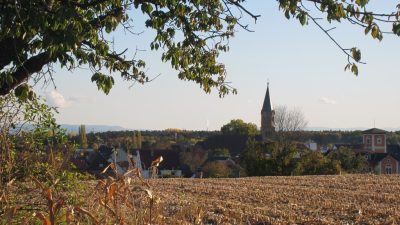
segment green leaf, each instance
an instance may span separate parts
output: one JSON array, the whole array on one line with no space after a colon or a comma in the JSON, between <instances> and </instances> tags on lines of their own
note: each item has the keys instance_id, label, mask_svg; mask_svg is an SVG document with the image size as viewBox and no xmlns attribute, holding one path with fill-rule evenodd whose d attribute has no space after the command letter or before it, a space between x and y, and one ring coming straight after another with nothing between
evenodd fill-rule
<instances>
[{"instance_id":1,"label":"green leaf","mask_svg":"<svg viewBox=\"0 0 400 225\"><path fill-rule=\"evenodd\" d=\"M352 48L351 51L353 59L357 62L359 62L361 59L361 54L360 50L359 50L356 48Z\"/></svg>"},{"instance_id":2,"label":"green leaf","mask_svg":"<svg viewBox=\"0 0 400 225\"><path fill-rule=\"evenodd\" d=\"M18 86L15 90L15 96L19 98L20 100L24 101L28 99L29 95L30 89L28 85L29 84L22 84Z\"/></svg>"},{"instance_id":3,"label":"green leaf","mask_svg":"<svg viewBox=\"0 0 400 225\"><path fill-rule=\"evenodd\" d=\"M288 19L290 19L290 14L289 10L286 10L285 13L285 17Z\"/></svg>"},{"instance_id":4,"label":"green leaf","mask_svg":"<svg viewBox=\"0 0 400 225\"><path fill-rule=\"evenodd\" d=\"M108 33L111 33L112 29L111 25L108 23L107 23L105 27L105 31Z\"/></svg>"},{"instance_id":5,"label":"green leaf","mask_svg":"<svg viewBox=\"0 0 400 225\"><path fill-rule=\"evenodd\" d=\"M372 26L367 26L364 31L365 33L366 36L371 30Z\"/></svg>"},{"instance_id":6,"label":"green leaf","mask_svg":"<svg viewBox=\"0 0 400 225\"><path fill-rule=\"evenodd\" d=\"M346 17L346 13L345 12L342 4L338 4L336 10L336 16L339 21L340 18L344 18Z\"/></svg>"},{"instance_id":7,"label":"green leaf","mask_svg":"<svg viewBox=\"0 0 400 225\"><path fill-rule=\"evenodd\" d=\"M114 80L112 76L108 76L101 73L94 73L91 79L92 82L96 82L97 85L99 90L101 90L107 95L108 95L111 89L114 84Z\"/></svg>"},{"instance_id":8,"label":"green leaf","mask_svg":"<svg viewBox=\"0 0 400 225\"><path fill-rule=\"evenodd\" d=\"M393 28L392 29L393 33L399 36L400 36L400 23L393 23Z\"/></svg>"},{"instance_id":9,"label":"green leaf","mask_svg":"<svg viewBox=\"0 0 400 225\"><path fill-rule=\"evenodd\" d=\"M372 28L372 30L371 34L374 39L382 40L383 37L381 32L378 26L374 25Z\"/></svg>"},{"instance_id":10,"label":"green leaf","mask_svg":"<svg viewBox=\"0 0 400 225\"><path fill-rule=\"evenodd\" d=\"M351 63L349 63L345 66L344 71L345 71L349 69L350 69L351 65Z\"/></svg>"},{"instance_id":11,"label":"green leaf","mask_svg":"<svg viewBox=\"0 0 400 225\"><path fill-rule=\"evenodd\" d=\"M302 26L304 26L307 22L308 17L306 13L304 12L300 12L297 17L299 20Z\"/></svg>"},{"instance_id":12,"label":"green leaf","mask_svg":"<svg viewBox=\"0 0 400 225\"><path fill-rule=\"evenodd\" d=\"M364 6L370 1L368 0L356 0L356 4L362 7L366 7Z\"/></svg>"},{"instance_id":13,"label":"green leaf","mask_svg":"<svg viewBox=\"0 0 400 225\"><path fill-rule=\"evenodd\" d=\"M351 67L351 72L353 72L357 77L358 73L358 68L356 64L354 62Z\"/></svg>"}]
</instances>

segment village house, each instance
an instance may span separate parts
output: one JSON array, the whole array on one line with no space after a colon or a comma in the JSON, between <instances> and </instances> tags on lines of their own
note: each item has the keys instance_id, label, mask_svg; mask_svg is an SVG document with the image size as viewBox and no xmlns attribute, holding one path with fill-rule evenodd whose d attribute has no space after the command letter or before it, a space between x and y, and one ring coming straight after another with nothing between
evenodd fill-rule
<instances>
[{"instance_id":1,"label":"village house","mask_svg":"<svg viewBox=\"0 0 400 225\"><path fill-rule=\"evenodd\" d=\"M396 145L388 145L386 141L387 140L386 135L387 132L383 130L375 128L373 128L363 132L363 151L368 158L369 166L369 171L379 174L396 174L400 173L400 146Z\"/></svg>"},{"instance_id":2,"label":"village house","mask_svg":"<svg viewBox=\"0 0 400 225\"><path fill-rule=\"evenodd\" d=\"M346 147L354 150L355 153L364 155L367 159L368 163L366 170L368 172L379 174L400 174L400 145L396 144L387 144L387 131L377 128L373 128L363 131L363 144L337 144L334 146L334 150L342 147Z\"/></svg>"},{"instance_id":3,"label":"village house","mask_svg":"<svg viewBox=\"0 0 400 225\"><path fill-rule=\"evenodd\" d=\"M108 161L111 156L112 152L112 148L110 148L104 145L101 145L97 150L91 149L76 149L73 155L72 156L71 161L77 171L86 171L93 174L97 177L101 177L100 172L102 170L110 163Z\"/></svg>"},{"instance_id":4,"label":"village house","mask_svg":"<svg viewBox=\"0 0 400 225\"><path fill-rule=\"evenodd\" d=\"M176 149L153 149L151 150L140 150L136 151L136 155L133 155L133 158L136 163L140 165L142 176L145 178L151 178L151 165L153 161L160 157L164 158L157 169L158 172L156 177L181 177L183 176L179 159L180 150Z\"/></svg>"},{"instance_id":5,"label":"village house","mask_svg":"<svg viewBox=\"0 0 400 225\"><path fill-rule=\"evenodd\" d=\"M131 162L133 162L139 166L141 173L144 178L151 178L151 165L154 160L161 156L164 158L157 169L156 177L182 177L183 175L179 158L180 149L164 149L142 150L137 150L132 153L134 154L128 154L122 147L114 148L110 148L105 145L101 145L98 150L88 149L76 149L71 161L75 166L76 170L89 172L99 177L103 177L100 173L103 169L111 163L115 163L115 169L118 175L122 175L134 166ZM114 174L111 171L105 175L105 176Z\"/></svg>"}]
</instances>

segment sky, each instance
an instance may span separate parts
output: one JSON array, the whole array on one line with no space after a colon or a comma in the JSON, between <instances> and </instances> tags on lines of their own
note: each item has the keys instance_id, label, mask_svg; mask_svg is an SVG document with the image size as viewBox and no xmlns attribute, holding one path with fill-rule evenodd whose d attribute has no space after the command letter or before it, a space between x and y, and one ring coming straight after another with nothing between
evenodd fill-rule
<instances>
[{"instance_id":1,"label":"sky","mask_svg":"<svg viewBox=\"0 0 400 225\"><path fill-rule=\"evenodd\" d=\"M56 87L51 85L37 90L47 99L49 104L58 107L57 121L62 124L115 125L129 129L156 130L175 128L190 130L218 130L232 119L242 119L260 126L261 117L260 113L268 82L270 83L270 92L273 105L284 105L301 109L304 114L310 128L319 127L336 129L376 127L383 128L400 128L400 87L400 78L398 68L398 57L396 53L400 52L399 38L392 35L386 35L381 43L364 34L363 29L347 24L323 24L327 27L337 27L330 33L345 47L359 47L362 52L362 60L368 64L359 66L359 76L343 71L348 59L328 38L323 32L310 22L308 26L301 26L297 20L287 20L278 9L278 3L274 1L250 1L245 5L252 13L262 15L255 24L249 17L243 20L255 32L248 32L238 28L234 38L230 40L230 52L221 53L219 61L225 63L227 70L227 80L238 90L238 94L219 98L216 90L207 95L196 83L179 80L176 71L172 70L169 63L162 63L160 59L161 52L150 51L150 42L154 36L154 32L144 29L143 18L138 12L132 12L131 18L135 18L135 31L144 32L140 35L126 35L120 29L110 36L115 40L117 49L130 48L130 54L139 48L138 56L146 60L150 77L159 76L153 81L144 85L123 82L115 73L116 84L108 95L98 91L96 85L90 81L90 72L85 69L79 69L72 72L56 68L55 79ZM397 3L390 1L371 1L371 7L379 11L392 11Z\"/></svg>"}]
</instances>

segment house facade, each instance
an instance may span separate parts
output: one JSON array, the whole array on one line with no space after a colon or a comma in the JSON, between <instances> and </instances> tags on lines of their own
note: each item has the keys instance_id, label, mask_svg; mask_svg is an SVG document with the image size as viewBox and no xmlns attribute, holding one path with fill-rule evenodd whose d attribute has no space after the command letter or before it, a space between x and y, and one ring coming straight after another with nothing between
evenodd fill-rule
<instances>
[{"instance_id":1,"label":"house facade","mask_svg":"<svg viewBox=\"0 0 400 225\"><path fill-rule=\"evenodd\" d=\"M375 128L373 128L363 132L363 140L364 150L365 150L372 153L387 153L386 134L387 132L383 130Z\"/></svg>"},{"instance_id":2,"label":"house facade","mask_svg":"<svg viewBox=\"0 0 400 225\"><path fill-rule=\"evenodd\" d=\"M395 155L389 154L374 154L370 156L369 162L370 166L370 171L379 174L398 174L400 170L399 165L399 159L400 158Z\"/></svg>"},{"instance_id":3,"label":"house facade","mask_svg":"<svg viewBox=\"0 0 400 225\"><path fill-rule=\"evenodd\" d=\"M383 130L375 128L367 130L363 132L363 147L362 151L366 156L368 160L368 171L378 174L400 174L400 150L399 146L395 145L388 145L386 136L387 132Z\"/></svg>"}]
</instances>

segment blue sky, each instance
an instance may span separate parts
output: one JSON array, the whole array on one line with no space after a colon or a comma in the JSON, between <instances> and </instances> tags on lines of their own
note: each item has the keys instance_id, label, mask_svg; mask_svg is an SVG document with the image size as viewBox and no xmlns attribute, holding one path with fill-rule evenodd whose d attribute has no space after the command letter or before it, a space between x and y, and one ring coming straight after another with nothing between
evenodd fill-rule
<instances>
[{"instance_id":1,"label":"blue sky","mask_svg":"<svg viewBox=\"0 0 400 225\"><path fill-rule=\"evenodd\" d=\"M230 95L220 99L217 93L206 94L196 84L178 79L177 72L171 69L169 64L163 64L160 60L161 52L150 51L149 43L154 33L143 28L143 18L135 12L135 30L145 32L138 36L126 35L120 31L111 34L120 49L129 47L131 55L136 48L143 49L137 54L148 62L149 74L154 76L161 74L157 79L144 85L134 85L121 81L116 73L116 84L108 96L98 91L96 85L90 82L90 72L82 69L71 72L56 69L55 81L58 87L55 91L52 85L38 91L48 98L49 103L58 106L60 113L56 116L59 123L117 125L132 129L157 129L176 128L194 130L217 130L232 119L238 118L260 125L260 112L268 81L270 81L270 91L273 104L278 105L296 106L303 111L311 127L345 128L364 127L372 127L375 121L376 127L387 128L400 127L400 87L400 79L398 69L398 58L396 53L400 52L399 38L392 35L386 35L381 43L369 36L365 36L362 29L344 24L326 25L338 27L330 33L345 47L358 46L362 51L362 60L368 64L359 66L360 73L358 77L344 70L347 60L338 48L312 23L303 27L295 20L287 20L279 10L276 1L253 1L246 6L254 13L262 15L255 24L251 19L245 20L255 32L247 32L238 28L235 38L230 40L230 52L221 54L219 61L225 63L227 70L227 78L238 91L238 95ZM394 8L395 3L378 3L373 6L378 10L387 11Z\"/></svg>"}]
</instances>

